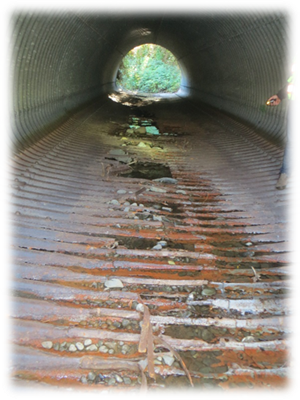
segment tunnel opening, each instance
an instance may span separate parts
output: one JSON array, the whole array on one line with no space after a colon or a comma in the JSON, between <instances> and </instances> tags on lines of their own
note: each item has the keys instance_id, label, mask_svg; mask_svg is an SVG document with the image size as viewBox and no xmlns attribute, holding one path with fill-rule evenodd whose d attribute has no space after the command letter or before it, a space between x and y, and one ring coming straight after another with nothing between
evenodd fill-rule
<instances>
[{"instance_id":1,"label":"tunnel opening","mask_svg":"<svg viewBox=\"0 0 300 400\"><path fill-rule=\"evenodd\" d=\"M122 60L118 70L116 82L118 88L127 92L144 93L175 93L179 90L181 81L181 72L177 61L174 55L170 51L163 47L152 43L148 43L132 48Z\"/></svg>"}]
</instances>

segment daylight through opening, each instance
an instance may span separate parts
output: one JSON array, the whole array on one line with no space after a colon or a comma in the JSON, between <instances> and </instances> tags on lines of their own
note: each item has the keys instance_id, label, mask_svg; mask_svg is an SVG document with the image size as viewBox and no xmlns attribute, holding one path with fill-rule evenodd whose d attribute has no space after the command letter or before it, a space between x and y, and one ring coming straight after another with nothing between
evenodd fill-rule
<instances>
[{"instance_id":1,"label":"daylight through opening","mask_svg":"<svg viewBox=\"0 0 300 400\"><path fill-rule=\"evenodd\" d=\"M122 90L145 93L174 93L179 90L181 81L181 73L180 68L174 55L168 50L161 46L153 44L145 44L136 47L129 51L125 57L123 58L118 71L116 83Z\"/></svg>"}]
</instances>

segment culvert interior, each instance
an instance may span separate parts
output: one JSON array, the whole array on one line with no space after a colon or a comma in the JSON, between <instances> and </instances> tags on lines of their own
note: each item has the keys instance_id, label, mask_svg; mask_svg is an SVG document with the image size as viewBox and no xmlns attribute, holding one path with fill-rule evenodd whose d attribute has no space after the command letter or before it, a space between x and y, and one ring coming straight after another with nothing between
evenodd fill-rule
<instances>
[{"instance_id":1,"label":"culvert interior","mask_svg":"<svg viewBox=\"0 0 300 400\"><path fill-rule=\"evenodd\" d=\"M229 13L189 15L107 15L83 13L17 13L12 18L12 133L11 213L13 229L12 248L13 293L12 300L12 375L16 385L80 387L87 390L148 388L154 390L177 386L202 388L267 387L284 386L288 379L289 294L287 203L288 188L282 191L274 189L284 153L286 103L270 108L265 107L265 100L284 86L288 73L288 17L280 13ZM176 56L182 71L181 89L173 96L122 93L116 90L115 81L120 62L130 49L144 43L155 43L167 48Z\"/></svg>"}]
</instances>

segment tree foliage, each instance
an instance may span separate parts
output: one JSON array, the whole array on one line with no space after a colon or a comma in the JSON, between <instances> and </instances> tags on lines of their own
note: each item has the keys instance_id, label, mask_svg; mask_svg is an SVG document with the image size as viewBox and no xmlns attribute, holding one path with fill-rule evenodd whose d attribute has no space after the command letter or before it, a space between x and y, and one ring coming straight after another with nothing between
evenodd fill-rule
<instances>
[{"instance_id":1,"label":"tree foliage","mask_svg":"<svg viewBox=\"0 0 300 400\"><path fill-rule=\"evenodd\" d=\"M134 48L124 57L120 66L117 78L117 85L126 90L133 91L137 91L150 93L169 92L177 92L180 86L181 76L180 69L176 60L172 53L160 46L152 44L146 44Z\"/></svg>"}]
</instances>

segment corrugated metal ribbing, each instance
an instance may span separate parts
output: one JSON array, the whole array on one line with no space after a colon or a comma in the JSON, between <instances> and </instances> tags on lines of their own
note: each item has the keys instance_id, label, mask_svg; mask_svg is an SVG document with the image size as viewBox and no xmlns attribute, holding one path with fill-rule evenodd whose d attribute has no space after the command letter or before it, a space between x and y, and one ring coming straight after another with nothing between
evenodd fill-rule
<instances>
[{"instance_id":1,"label":"corrugated metal ribbing","mask_svg":"<svg viewBox=\"0 0 300 400\"><path fill-rule=\"evenodd\" d=\"M290 322L289 295L290 277L285 208L288 192L275 189L281 154L279 149L250 129L210 107L189 100L148 106L160 131L168 129L169 135L133 136L125 142L123 136L136 110L120 106L117 115L115 103L94 104L75 114L55 131L15 157L14 169L11 182L13 238L11 251L13 258L11 312L13 318L11 374L15 384L37 385L98 391L110 389L128 390L168 388L217 388L229 391L233 388L279 388L285 386L289 378ZM171 181L125 177L121 172L131 167L113 158L113 154L122 154L122 149L130 160L168 166L172 175ZM141 140L156 146L140 147Z\"/></svg>"},{"instance_id":2,"label":"corrugated metal ribbing","mask_svg":"<svg viewBox=\"0 0 300 400\"><path fill-rule=\"evenodd\" d=\"M251 15L247 16L236 15L219 17L218 21L211 20L203 21L201 32L204 38L208 38L207 43L203 40L196 44L194 52L188 55L190 64L192 59L198 59L198 64L191 65L191 81L198 83L193 85L202 101L221 109L248 122L278 139L282 138L284 134L284 120L286 104L276 108L265 108L266 99L277 92L284 84L287 78L287 64L288 46L285 17L281 15Z\"/></svg>"},{"instance_id":3,"label":"corrugated metal ribbing","mask_svg":"<svg viewBox=\"0 0 300 400\"><path fill-rule=\"evenodd\" d=\"M75 13L43 14L25 13L14 16L13 43L13 87L15 130L16 142L19 147L34 141L50 131L70 111L96 98L113 82L118 64L130 48L154 38L157 43L170 49L180 60L187 75L185 81L191 89L191 93L206 103L244 120L275 139L282 139L284 135L285 104L275 108L266 108L264 104L268 97L279 90L287 78L287 57L288 49L287 16L280 13L243 13L201 14L193 16L160 15L146 16L73 14ZM147 31L150 36L142 34Z\"/></svg>"}]
</instances>

